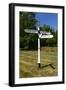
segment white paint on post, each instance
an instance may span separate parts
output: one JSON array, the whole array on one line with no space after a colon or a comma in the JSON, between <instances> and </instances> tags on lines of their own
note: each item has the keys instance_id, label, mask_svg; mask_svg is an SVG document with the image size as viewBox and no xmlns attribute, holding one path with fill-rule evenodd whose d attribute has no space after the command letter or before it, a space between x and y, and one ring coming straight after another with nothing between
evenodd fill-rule
<instances>
[{"instance_id":1,"label":"white paint on post","mask_svg":"<svg viewBox=\"0 0 66 90\"><path fill-rule=\"evenodd\" d=\"M38 63L40 63L40 38L38 38Z\"/></svg>"},{"instance_id":2,"label":"white paint on post","mask_svg":"<svg viewBox=\"0 0 66 90\"><path fill-rule=\"evenodd\" d=\"M40 29L38 25L37 28L38 32Z\"/></svg>"}]
</instances>

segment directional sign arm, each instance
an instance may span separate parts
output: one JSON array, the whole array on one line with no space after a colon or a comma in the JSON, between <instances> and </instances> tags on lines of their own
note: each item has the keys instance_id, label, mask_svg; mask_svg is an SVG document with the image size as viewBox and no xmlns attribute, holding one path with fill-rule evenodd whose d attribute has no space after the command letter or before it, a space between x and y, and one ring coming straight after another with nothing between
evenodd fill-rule
<instances>
[{"instance_id":1,"label":"directional sign arm","mask_svg":"<svg viewBox=\"0 0 66 90\"><path fill-rule=\"evenodd\" d=\"M24 29L25 32L28 33L38 34L38 31L36 30L28 29Z\"/></svg>"},{"instance_id":2,"label":"directional sign arm","mask_svg":"<svg viewBox=\"0 0 66 90\"><path fill-rule=\"evenodd\" d=\"M53 35L44 35L40 34L39 37L40 38L53 38Z\"/></svg>"},{"instance_id":3,"label":"directional sign arm","mask_svg":"<svg viewBox=\"0 0 66 90\"><path fill-rule=\"evenodd\" d=\"M52 33L44 31L40 31L40 34L46 35L50 35Z\"/></svg>"}]
</instances>

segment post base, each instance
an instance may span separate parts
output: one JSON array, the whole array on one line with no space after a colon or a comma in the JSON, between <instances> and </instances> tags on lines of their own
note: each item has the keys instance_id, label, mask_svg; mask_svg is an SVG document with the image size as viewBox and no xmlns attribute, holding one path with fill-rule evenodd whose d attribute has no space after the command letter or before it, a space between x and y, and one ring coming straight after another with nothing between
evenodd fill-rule
<instances>
[{"instance_id":1,"label":"post base","mask_svg":"<svg viewBox=\"0 0 66 90\"><path fill-rule=\"evenodd\" d=\"M38 65L39 69L41 66L41 64L39 62Z\"/></svg>"}]
</instances>

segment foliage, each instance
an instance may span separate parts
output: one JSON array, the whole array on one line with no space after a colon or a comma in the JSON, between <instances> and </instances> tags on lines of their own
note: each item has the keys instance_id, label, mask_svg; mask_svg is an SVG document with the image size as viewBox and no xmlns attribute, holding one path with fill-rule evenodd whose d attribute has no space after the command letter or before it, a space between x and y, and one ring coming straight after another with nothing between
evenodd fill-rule
<instances>
[{"instance_id":1,"label":"foliage","mask_svg":"<svg viewBox=\"0 0 66 90\"><path fill-rule=\"evenodd\" d=\"M35 17L35 13L29 12L31 13L25 12L20 12L20 25L19 23L20 27L20 48L24 48L25 49L26 48L27 49L32 47L33 48L35 38L34 40L33 37L36 35L30 34L25 33L24 29L29 28L30 29L35 28L35 25L37 21L36 21Z\"/></svg>"},{"instance_id":2,"label":"foliage","mask_svg":"<svg viewBox=\"0 0 66 90\"><path fill-rule=\"evenodd\" d=\"M30 12L20 12L19 16L20 14L20 17L19 26L20 24L19 28L20 26L20 48L25 49L37 49L38 40L36 39L38 39L38 35L25 33L24 29L28 28L29 29L36 29L36 27L35 27L38 21L37 21L35 17L36 13ZM51 32L52 33L54 37L51 39L42 39L41 42L41 46L57 46L57 33L58 35L57 31L53 31L55 30L50 26L45 24L42 26L40 26L40 29L43 31Z\"/></svg>"}]
</instances>

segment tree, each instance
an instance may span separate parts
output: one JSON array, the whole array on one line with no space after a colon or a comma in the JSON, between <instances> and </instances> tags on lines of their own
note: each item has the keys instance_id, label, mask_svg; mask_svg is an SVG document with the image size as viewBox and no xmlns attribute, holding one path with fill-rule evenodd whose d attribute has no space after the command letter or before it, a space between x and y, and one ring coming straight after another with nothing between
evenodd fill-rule
<instances>
[{"instance_id":1,"label":"tree","mask_svg":"<svg viewBox=\"0 0 66 90\"><path fill-rule=\"evenodd\" d=\"M44 24L41 28L42 31L51 32L52 35L53 33L53 38L49 39L42 39L41 41L41 45L44 46L57 46L57 31L55 32L53 28L48 25Z\"/></svg>"},{"instance_id":2,"label":"tree","mask_svg":"<svg viewBox=\"0 0 66 90\"><path fill-rule=\"evenodd\" d=\"M28 28L29 29L33 29L34 28L37 21L36 21L35 17L35 13L29 12L20 12L20 22L19 20L20 24L19 23L20 27L20 48L24 48L27 47L28 49L29 45L28 47L30 41L30 45L31 44L33 39L31 37L36 35L30 34L32 35L25 33L24 29ZM28 38L28 36L29 36L29 37Z\"/></svg>"},{"instance_id":3,"label":"tree","mask_svg":"<svg viewBox=\"0 0 66 90\"><path fill-rule=\"evenodd\" d=\"M38 35L33 34L25 33L24 29L37 29L35 27L37 22L38 22L35 17L36 13L30 12L20 12L19 16L20 15L19 23L20 27L19 25L20 29L20 48L25 49L37 49L38 47L37 48L38 44ZM57 46L57 31L55 32L53 28L49 25L44 24L43 26L40 26L40 30L48 32L51 32L53 34L53 38L51 39L41 39L41 46Z\"/></svg>"}]
</instances>

